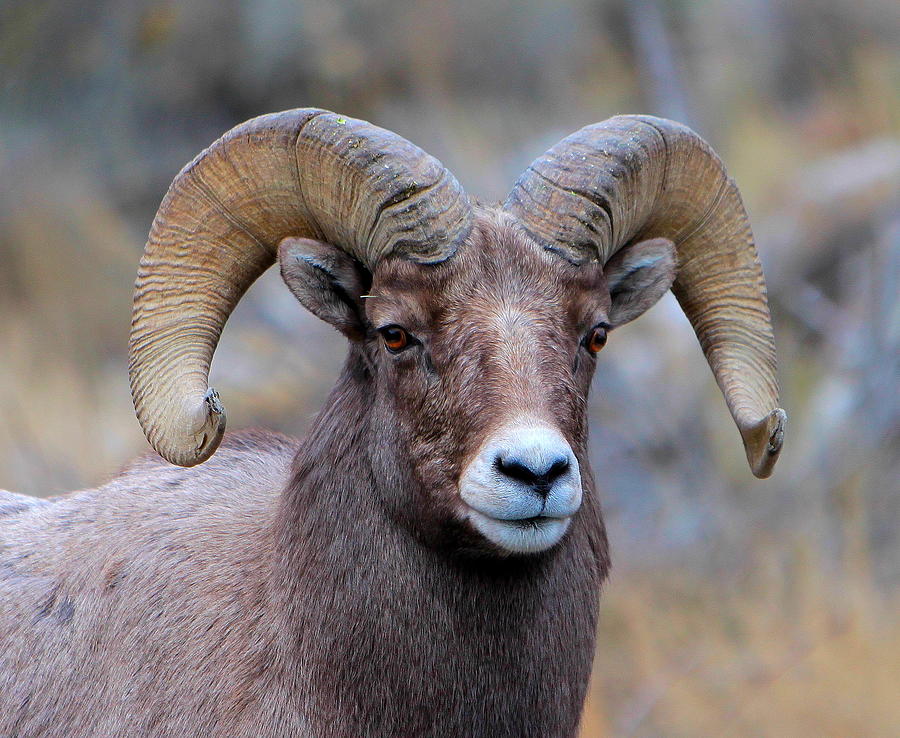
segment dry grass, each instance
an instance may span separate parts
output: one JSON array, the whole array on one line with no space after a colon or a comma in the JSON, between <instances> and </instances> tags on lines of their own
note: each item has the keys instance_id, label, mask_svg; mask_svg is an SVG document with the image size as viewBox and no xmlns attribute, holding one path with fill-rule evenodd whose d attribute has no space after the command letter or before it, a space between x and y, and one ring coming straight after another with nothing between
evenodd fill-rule
<instances>
[{"instance_id":1,"label":"dry grass","mask_svg":"<svg viewBox=\"0 0 900 738\"><path fill-rule=\"evenodd\" d=\"M786 570L776 563L784 553L764 547L747 552L755 572L736 581L703 581L683 570L637 570L616 576L602 601L598 654L582 732L583 737L620 736L867 736L887 738L900 733L900 621L897 617L900 598L879 596L861 582L841 576L825 581L821 567L797 551Z\"/></svg>"}]
</instances>

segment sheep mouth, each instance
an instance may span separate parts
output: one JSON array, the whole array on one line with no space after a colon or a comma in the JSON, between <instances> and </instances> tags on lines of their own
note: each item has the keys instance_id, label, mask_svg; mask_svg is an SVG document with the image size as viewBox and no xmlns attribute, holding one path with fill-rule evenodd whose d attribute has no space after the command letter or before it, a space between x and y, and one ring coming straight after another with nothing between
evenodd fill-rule
<instances>
[{"instance_id":1,"label":"sheep mouth","mask_svg":"<svg viewBox=\"0 0 900 738\"><path fill-rule=\"evenodd\" d=\"M515 527L526 528L537 528L545 522L551 520L559 520L562 518L553 518L549 516L541 515L533 517L509 520L500 520L504 523Z\"/></svg>"},{"instance_id":2,"label":"sheep mouth","mask_svg":"<svg viewBox=\"0 0 900 738\"><path fill-rule=\"evenodd\" d=\"M517 520L507 521L512 523L525 526L528 525L532 525L536 524L540 522L544 516L535 516L533 517L525 518Z\"/></svg>"},{"instance_id":3,"label":"sheep mouth","mask_svg":"<svg viewBox=\"0 0 900 738\"><path fill-rule=\"evenodd\" d=\"M559 543L569 528L572 517L555 517L544 515L514 519L503 519L494 517L468 506L466 518L477 532L504 553L525 555L542 553Z\"/></svg>"}]
</instances>

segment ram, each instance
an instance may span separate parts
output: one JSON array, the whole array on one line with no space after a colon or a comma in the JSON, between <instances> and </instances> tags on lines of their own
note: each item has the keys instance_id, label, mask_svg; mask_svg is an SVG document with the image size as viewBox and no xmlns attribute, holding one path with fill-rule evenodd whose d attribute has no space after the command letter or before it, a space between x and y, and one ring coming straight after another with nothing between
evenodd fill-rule
<instances>
[{"instance_id":1,"label":"ram","mask_svg":"<svg viewBox=\"0 0 900 738\"><path fill-rule=\"evenodd\" d=\"M607 540L586 452L586 401L598 353L610 331L640 315L671 287L689 318L736 421L754 474L767 477L781 449L785 414L777 405L774 346L762 274L739 193L710 147L688 128L656 117L622 116L579 130L532 163L501 206L480 207L438 161L391 132L325 111L304 109L259 117L233 129L184 168L174 181L154 220L137 278L130 349L131 386L138 418L154 450L105 486L42 502L0 492L0 734L7 736L570 736L576 733L592 662L599 590L608 568ZM303 305L349 338L349 355L336 385L305 441L257 431L224 436L225 410L207 382L212 355L227 317L249 285L277 259L286 284Z\"/></svg>"}]
</instances>

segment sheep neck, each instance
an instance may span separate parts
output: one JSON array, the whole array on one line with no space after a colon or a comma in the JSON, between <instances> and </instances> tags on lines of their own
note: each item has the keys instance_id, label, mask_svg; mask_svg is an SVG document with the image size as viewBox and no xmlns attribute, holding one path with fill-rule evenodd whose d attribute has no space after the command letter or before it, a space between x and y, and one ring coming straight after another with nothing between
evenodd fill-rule
<instances>
[{"instance_id":1,"label":"sheep neck","mask_svg":"<svg viewBox=\"0 0 900 738\"><path fill-rule=\"evenodd\" d=\"M605 536L596 504L588 503L563 546L549 555L532 560L494 561L459 558L425 545L394 518L383 501L389 492L379 489L371 458L372 383L362 357L352 355L294 463L294 474L282 497L273 590L283 594L283 652L278 658L295 678L297 710L308 716L317 735L489 735L546 736L575 734L592 662L598 594L607 568ZM380 448L379 453L395 453L399 465L401 450Z\"/></svg>"}]
</instances>

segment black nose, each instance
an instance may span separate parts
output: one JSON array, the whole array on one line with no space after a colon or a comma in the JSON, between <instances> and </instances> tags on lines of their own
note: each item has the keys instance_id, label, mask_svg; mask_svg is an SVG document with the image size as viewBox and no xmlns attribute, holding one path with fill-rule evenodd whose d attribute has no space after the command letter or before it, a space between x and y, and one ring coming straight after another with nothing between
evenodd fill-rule
<instances>
[{"instance_id":1,"label":"black nose","mask_svg":"<svg viewBox=\"0 0 900 738\"><path fill-rule=\"evenodd\" d=\"M568 471L570 464L566 457L560 456L553 459L548 463L530 464L521 459L514 456L504 457L497 457L496 465L498 469L507 476L531 487L540 495L546 496L557 479Z\"/></svg>"}]
</instances>

